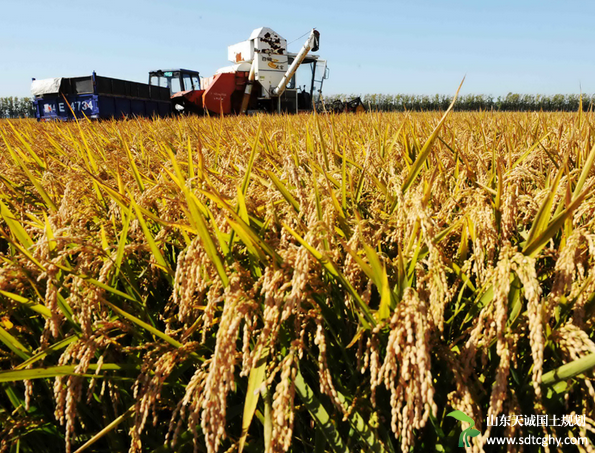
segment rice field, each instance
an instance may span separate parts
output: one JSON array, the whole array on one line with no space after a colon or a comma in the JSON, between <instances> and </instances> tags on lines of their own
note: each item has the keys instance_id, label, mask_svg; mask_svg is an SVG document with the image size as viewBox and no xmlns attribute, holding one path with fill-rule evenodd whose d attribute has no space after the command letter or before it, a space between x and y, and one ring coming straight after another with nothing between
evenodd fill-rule
<instances>
[{"instance_id":1,"label":"rice field","mask_svg":"<svg viewBox=\"0 0 595 453\"><path fill-rule=\"evenodd\" d=\"M447 414L457 409L473 419L480 434L470 440L469 452L495 451L485 443L488 436L588 436L590 443L572 451L595 452L594 326L595 314L595 115L591 113L373 113L359 114L160 119L58 124L0 120L0 452L372 452L465 451L458 446L461 424ZM487 426L488 417L508 415L585 415L585 426ZM557 451L555 447L531 447L523 451Z\"/></svg>"}]
</instances>

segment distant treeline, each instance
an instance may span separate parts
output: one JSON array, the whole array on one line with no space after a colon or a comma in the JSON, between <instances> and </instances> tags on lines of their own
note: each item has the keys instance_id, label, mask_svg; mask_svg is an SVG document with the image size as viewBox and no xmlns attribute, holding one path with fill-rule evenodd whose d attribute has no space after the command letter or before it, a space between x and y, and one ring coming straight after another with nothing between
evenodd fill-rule
<instances>
[{"instance_id":1,"label":"distant treeline","mask_svg":"<svg viewBox=\"0 0 595 453\"><path fill-rule=\"evenodd\" d=\"M508 93L508 95L495 97L488 95L460 95L455 106L455 110L466 111L485 110L508 111L578 111L580 102L580 95L573 94L567 95L559 94L547 96ZM452 96L442 95L411 95L399 94L395 95L377 94L369 94L361 96L362 101L367 109L386 111L413 111L446 110L452 101ZM35 117L35 111L30 97L0 97L0 118L18 118ZM349 101L358 95L334 95L325 97L325 105L331 105L335 100ZM589 110L595 103L595 95L582 95L583 110Z\"/></svg>"},{"instance_id":2,"label":"distant treeline","mask_svg":"<svg viewBox=\"0 0 595 453\"><path fill-rule=\"evenodd\" d=\"M581 96L575 94L565 95L561 94L551 95L533 95L509 93L505 96L475 95L471 94L459 96L454 110L467 111L485 110L508 111L578 111ZM440 95L403 95L367 94L360 97L367 109L386 111L411 111L446 110L452 101L452 96ZM325 97L325 103L330 106L335 100L348 101L357 97L357 95L336 95ZM595 95L586 95L582 94L583 110L589 110L595 101Z\"/></svg>"},{"instance_id":3,"label":"distant treeline","mask_svg":"<svg viewBox=\"0 0 595 453\"><path fill-rule=\"evenodd\" d=\"M20 118L35 117L35 110L34 110L31 98L25 97L0 97L0 118Z\"/></svg>"}]
</instances>

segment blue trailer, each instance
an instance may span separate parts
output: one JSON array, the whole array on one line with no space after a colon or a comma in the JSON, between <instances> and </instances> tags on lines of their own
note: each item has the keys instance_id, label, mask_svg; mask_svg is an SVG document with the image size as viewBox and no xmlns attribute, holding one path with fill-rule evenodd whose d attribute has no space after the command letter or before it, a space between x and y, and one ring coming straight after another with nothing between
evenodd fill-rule
<instances>
[{"instance_id":1,"label":"blue trailer","mask_svg":"<svg viewBox=\"0 0 595 453\"><path fill-rule=\"evenodd\" d=\"M37 80L33 79L32 86L33 101L38 121L59 120L71 120L75 117L80 118L109 119L113 118L117 119L125 117L143 117L168 116L172 111L169 88L99 76L94 71L91 76Z\"/></svg>"}]
</instances>

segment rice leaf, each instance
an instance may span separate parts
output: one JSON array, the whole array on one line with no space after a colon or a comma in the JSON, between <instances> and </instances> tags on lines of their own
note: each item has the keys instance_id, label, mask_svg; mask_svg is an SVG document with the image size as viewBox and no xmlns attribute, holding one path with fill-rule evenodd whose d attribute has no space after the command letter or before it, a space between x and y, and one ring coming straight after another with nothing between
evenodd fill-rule
<instances>
[{"instance_id":1,"label":"rice leaf","mask_svg":"<svg viewBox=\"0 0 595 453\"><path fill-rule=\"evenodd\" d=\"M145 189L141 176L135 161L133 157L130 149L128 145L124 139L121 140L124 145L130 166L132 170L133 175L138 187L140 192L143 193Z\"/></svg>"},{"instance_id":2,"label":"rice leaf","mask_svg":"<svg viewBox=\"0 0 595 453\"><path fill-rule=\"evenodd\" d=\"M595 162L595 144L591 150L584 164L580 175L576 185L573 192L572 197L574 199L580 194L583 187L592 169Z\"/></svg>"},{"instance_id":3,"label":"rice leaf","mask_svg":"<svg viewBox=\"0 0 595 453\"><path fill-rule=\"evenodd\" d=\"M229 283L229 279L226 273L224 265L217 249L208 229L205 219L199 209L200 203L198 199L191 193L187 199L192 219L198 235L201 239L204 248L210 260L214 264L220 279L225 288Z\"/></svg>"},{"instance_id":4,"label":"rice leaf","mask_svg":"<svg viewBox=\"0 0 595 453\"><path fill-rule=\"evenodd\" d=\"M20 342L12 335L4 329L5 328L0 327L0 342L6 346L14 353L24 360L27 360L30 356L30 351Z\"/></svg>"},{"instance_id":5,"label":"rice leaf","mask_svg":"<svg viewBox=\"0 0 595 453\"><path fill-rule=\"evenodd\" d=\"M124 421L134 414L135 410L135 404L127 410L122 414L115 419L104 428L92 437L79 448L74 453L81 453L86 450L100 439L118 426Z\"/></svg>"},{"instance_id":6,"label":"rice leaf","mask_svg":"<svg viewBox=\"0 0 595 453\"><path fill-rule=\"evenodd\" d=\"M356 191L353 197L352 198L353 201L354 199L356 204L360 202L360 200L362 193L364 183L366 175L366 168L363 168L359 177L357 186Z\"/></svg>"},{"instance_id":7,"label":"rice leaf","mask_svg":"<svg viewBox=\"0 0 595 453\"><path fill-rule=\"evenodd\" d=\"M256 366L251 369L248 380L248 385L244 406L242 425L242 434L239 441L238 448L238 453L242 453L248 433L258 402L261 386L264 381L268 354L268 350L264 349Z\"/></svg>"},{"instance_id":8,"label":"rice leaf","mask_svg":"<svg viewBox=\"0 0 595 453\"><path fill-rule=\"evenodd\" d=\"M316 425L323 434L332 450L336 453L347 453L350 451L346 444L344 443L332 422L328 413L324 407L315 395L313 391L305 381L299 369L294 381L297 394L312 417Z\"/></svg>"},{"instance_id":9,"label":"rice leaf","mask_svg":"<svg viewBox=\"0 0 595 453\"><path fill-rule=\"evenodd\" d=\"M5 235L0 228L0 237L4 238L8 243L12 244L12 246L20 252L40 269L45 272L45 267L36 259L33 256L29 250L23 247L19 242L15 241L10 237ZM1 256L0 254L0 258L4 258ZM1 205L0 208L1 210Z\"/></svg>"},{"instance_id":10,"label":"rice leaf","mask_svg":"<svg viewBox=\"0 0 595 453\"><path fill-rule=\"evenodd\" d=\"M255 136L250 155L247 168L241 188L241 191L244 196L246 195L248 186L249 185L250 177L255 159L258 148L259 141L261 133L261 127L262 123L260 122Z\"/></svg>"},{"instance_id":11,"label":"rice leaf","mask_svg":"<svg viewBox=\"0 0 595 453\"><path fill-rule=\"evenodd\" d=\"M512 165L508 170L508 172L509 172L524 161L527 157L532 152L546 139L551 133L552 132L548 132L545 134L536 142L519 157Z\"/></svg>"},{"instance_id":12,"label":"rice leaf","mask_svg":"<svg viewBox=\"0 0 595 453\"><path fill-rule=\"evenodd\" d=\"M326 146L320 123L319 115L315 115L315 118L321 146L324 162L325 167L326 171L329 171L330 169L328 154Z\"/></svg>"},{"instance_id":13,"label":"rice leaf","mask_svg":"<svg viewBox=\"0 0 595 453\"><path fill-rule=\"evenodd\" d=\"M116 254L115 264L115 272L112 278L112 285L120 272L123 259L128 232L130 221L132 214L131 210L132 206L127 210L121 210L122 224L122 228L120 233L120 237L118 242L118 246Z\"/></svg>"},{"instance_id":14,"label":"rice leaf","mask_svg":"<svg viewBox=\"0 0 595 453\"><path fill-rule=\"evenodd\" d=\"M342 160L342 170L341 177L342 175L341 184L341 205L344 211L347 209L347 166L346 149L347 148L343 147Z\"/></svg>"},{"instance_id":15,"label":"rice leaf","mask_svg":"<svg viewBox=\"0 0 595 453\"><path fill-rule=\"evenodd\" d=\"M79 339L79 337L75 335L72 335L49 346L40 351L23 362L14 367L14 370L25 369L34 363L46 357L50 353L58 351L63 349Z\"/></svg>"},{"instance_id":16,"label":"rice leaf","mask_svg":"<svg viewBox=\"0 0 595 453\"><path fill-rule=\"evenodd\" d=\"M51 312L45 305L39 304L24 297L7 291L0 290L0 295L15 301L40 314L46 318L51 318Z\"/></svg>"},{"instance_id":17,"label":"rice leaf","mask_svg":"<svg viewBox=\"0 0 595 453\"><path fill-rule=\"evenodd\" d=\"M57 244L56 243L54 234L48 217L46 213L45 212L43 213L44 217L44 222L46 235L48 242L48 249L49 249L51 253L55 248Z\"/></svg>"},{"instance_id":18,"label":"rice leaf","mask_svg":"<svg viewBox=\"0 0 595 453\"><path fill-rule=\"evenodd\" d=\"M337 268L328 257L324 256L308 243L298 234L285 224L282 222L282 226L303 246L310 252L331 275L336 278L353 298L362 311L363 315L358 312L356 314L364 324L364 327L369 328L368 323L374 326L376 323L368 307L353 287L341 272Z\"/></svg>"},{"instance_id":19,"label":"rice leaf","mask_svg":"<svg viewBox=\"0 0 595 453\"><path fill-rule=\"evenodd\" d=\"M586 199L590 192L590 188L579 195L565 210L552 220L549 224L538 236L534 237L532 241L528 241L522 252L528 256L535 257L539 252L547 243L564 225L565 220L570 217L576 208Z\"/></svg>"},{"instance_id":20,"label":"rice leaf","mask_svg":"<svg viewBox=\"0 0 595 453\"><path fill-rule=\"evenodd\" d=\"M75 372L77 365L65 365L63 366L58 366L38 368L0 371L0 382L14 382L26 380L53 378L60 376L78 375ZM128 366L112 363L104 363L100 366L102 371L119 371L128 368L137 368L134 366ZM94 371L98 368L98 364L91 364L87 367L89 371Z\"/></svg>"},{"instance_id":21,"label":"rice leaf","mask_svg":"<svg viewBox=\"0 0 595 453\"><path fill-rule=\"evenodd\" d=\"M271 395L268 389L264 388L262 391L263 395L265 409L264 420L264 443L266 452L271 451L272 437L273 426L272 419L272 412Z\"/></svg>"},{"instance_id":22,"label":"rice leaf","mask_svg":"<svg viewBox=\"0 0 595 453\"><path fill-rule=\"evenodd\" d=\"M402 186L402 192L405 193L409 188L419 174L431 151L432 146L438 135L448 115L453 108L458 96L460 90L465 79L463 79L450 105L435 128L430 136L426 141L417 158L413 164ZM396 206L396 201L394 206L390 209L391 214L393 212Z\"/></svg>"},{"instance_id":23,"label":"rice leaf","mask_svg":"<svg viewBox=\"0 0 595 453\"><path fill-rule=\"evenodd\" d=\"M243 221L239 215L221 198L221 196L214 192L210 192L202 191L202 193L216 202L227 211L236 228L240 228L243 232L245 236L249 238L251 243L255 244L268 255L272 257L278 265L284 261L279 254L260 237L256 231Z\"/></svg>"},{"instance_id":24,"label":"rice leaf","mask_svg":"<svg viewBox=\"0 0 595 453\"><path fill-rule=\"evenodd\" d=\"M191 181L195 178L195 174L194 165L192 154L192 148L189 136L187 140L188 160L188 177Z\"/></svg>"},{"instance_id":25,"label":"rice leaf","mask_svg":"<svg viewBox=\"0 0 595 453\"><path fill-rule=\"evenodd\" d=\"M372 268L372 279L376 286L381 297L380 304L377 315L380 322L390 316L390 307L393 305L391 301L392 292L388 284L388 278L385 266L381 264L380 260L375 250L371 247L364 243L363 247Z\"/></svg>"},{"instance_id":26,"label":"rice leaf","mask_svg":"<svg viewBox=\"0 0 595 453\"><path fill-rule=\"evenodd\" d=\"M274 173L270 171L266 171L266 173L269 177L275 186L283 196L288 203L292 206L295 211L299 213L300 209L299 203L295 199L286 187L278 177Z\"/></svg>"},{"instance_id":27,"label":"rice leaf","mask_svg":"<svg viewBox=\"0 0 595 453\"><path fill-rule=\"evenodd\" d=\"M131 197L131 205L134 209L138 220L148 244L157 264L167 272L171 276L173 276L173 272L161 253L154 240L154 239L147 226L142 213L135 201Z\"/></svg>"},{"instance_id":28,"label":"rice leaf","mask_svg":"<svg viewBox=\"0 0 595 453\"><path fill-rule=\"evenodd\" d=\"M249 234L247 230L238 223L226 217L226 220L233 230L240 238L254 257L266 265L267 261L267 256L264 252L262 248L253 239L254 236Z\"/></svg>"},{"instance_id":29,"label":"rice leaf","mask_svg":"<svg viewBox=\"0 0 595 453\"><path fill-rule=\"evenodd\" d=\"M527 241L529 243L533 241L535 237L541 234L546 228L549 222L551 214L551 210L555 195L556 194L563 171L561 168L557 174L553 182L549 192L542 204L533 222Z\"/></svg>"},{"instance_id":30,"label":"rice leaf","mask_svg":"<svg viewBox=\"0 0 595 453\"><path fill-rule=\"evenodd\" d=\"M53 212L58 211L56 206L49 195L45 190L36 176L31 173L27 167L27 165L22 160L17 158L17 162L29 180L33 185L49 209ZM8 148L9 147L8 142L5 142Z\"/></svg>"},{"instance_id":31,"label":"rice leaf","mask_svg":"<svg viewBox=\"0 0 595 453\"><path fill-rule=\"evenodd\" d=\"M575 360L547 373L543 374L542 379L542 385L550 386L558 382L570 379L582 374L589 372L595 368L595 353L590 354Z\"/></svg>"},{"instance_id":32,"label":"rice leaf","mask_svg":"<svg viewBox=\"0 0 595 453\"><path fill-rule=\"evenodd\" d=\"M100 301L109 307L120 316L127 319L131 321L138 326L149 332L153 335L163 340L172 346L178 348L182 347L182 344L168 335L164 333L147 323L143 321L113 304L105 300Z\"/></svg>"},{"instance_id":33,"label":"rice leaf","mask_svg":"<svg viewBox=\"0 0 595 453\"><path fill-rule=\"evenodd\" d=\"M247 224L249 224L249 218L248 214L244 195L241 189L238 185L237 191L238 209L238 214L243 221Z\"/></svg>"},{"instance_id":34,"label":"rice leaf","mask_svg":"<svg viewBox=\"0 0 595 453\"><path fill-rule=\"evenodd\" d=\"M362 444L367 445L366 451L377 453L383 452L385 451L380 440L376 435L370 424L369 420L365 420L357 410L351 412L349 418L349 422L352 428L361 440ZM345 407L349 407L348 403L343 393L337 390L337 398Z\"/></svg>"},{"instance_id":35,"label":"rice leaf","mask_svg":"<svg viewBox=\"0 0 595 453\"><path fill-rule=\"evenodd\" d=\"M29 249L33 245L33 241L26 231L16 218L10 211L6 205L0 200L0 215L4 220L8 226L10 230L14 236L24 248Z\"/></svg>"}]
</instances>

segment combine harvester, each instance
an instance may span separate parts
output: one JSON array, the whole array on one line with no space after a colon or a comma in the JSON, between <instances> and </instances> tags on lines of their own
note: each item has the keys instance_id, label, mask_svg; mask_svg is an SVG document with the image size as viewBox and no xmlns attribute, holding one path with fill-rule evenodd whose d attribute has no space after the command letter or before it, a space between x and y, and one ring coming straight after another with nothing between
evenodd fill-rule
<instances>
[{"instance_id":1,"label":"combine harvester","mask_svg":"<svg viewBox=\"0 0 595 453\"><path fill-rule=\"evenodd\" d=\"M312 110L322 103L322 84L328 76L326 61L311 53L319 49L319 32L313 29L298 54L287 51L287 41L270 28L263 27L253 31L249 39L228 47L228 59L235 64L219 69L212 77L201 78L197 71L181 69L150 71L148 84L144 84L99 76L95 74L83 77L33 80L31 89L38 120L69 120L75 118L110 118L167 116L175 113L223 115L258 112L282 112L295 113ZM309 85L296 85L296 73L299 67L310 67Z\"/></svg>"}]
</instances>

